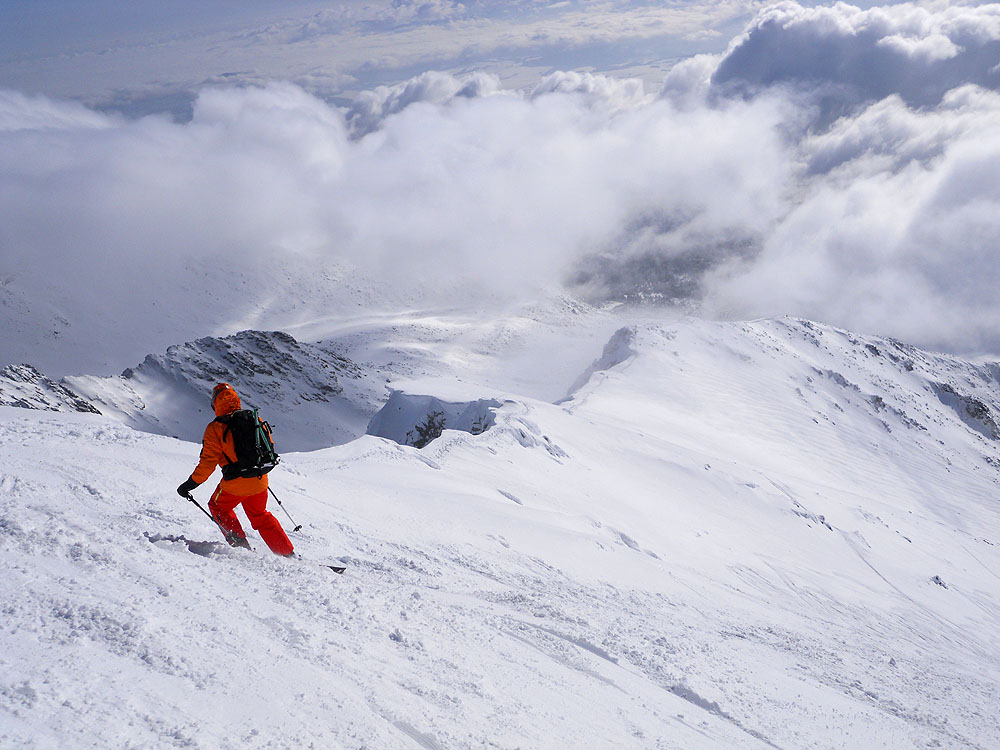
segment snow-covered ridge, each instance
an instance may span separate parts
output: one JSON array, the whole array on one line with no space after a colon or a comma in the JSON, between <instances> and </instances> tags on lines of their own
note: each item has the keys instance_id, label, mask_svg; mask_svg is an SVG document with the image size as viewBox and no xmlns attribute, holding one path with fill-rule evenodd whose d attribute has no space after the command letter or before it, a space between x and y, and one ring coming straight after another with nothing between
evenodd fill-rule
<instances>
[{"instance_id":1,"label":"snow-covered ridge","mask_svg":"<svg viewBox=\"0 0 1000 750\"><path fill-rule=\"evenodd\" d=\"M736 384L740 366L769 372L773 377L797 383L794 393L811 404L805 393L837 395L879 420L890 433L894 425L925 430L926 426L910 417L907 409L926 421L939 423L953 414L974 431L992 440L1000 439L996 418L1000 413L1000 361L969 361L953 355L925 351L891 338L861 335L831 326L800 319L785 318L741 323L712 323L692 320L677 326L655 326L623 328L611 339L606 350L573 390L586 390L588 378L631 360L635 356L667 351L684 362L663 372L673 377L693 363L684 357L685 352L695 355L700 366L712 361L721 372L730 372Z\"/></svg>"},{"instance_id":2,"label":"snow-covered ridge","mask_svg":"<svg viewBox=\"0 0 1000 750\"><path fill-rule=\"evenodd\" d=\"M623 409L617 416L638 427L653 420L676 429L701 450L726 456L747 451L748 460L779 464L806 451L831 478L839 471L859 472L875 455L894 464L913 462L915 473L950 472L958 465L999 482L1000 365L995 362L971 362L958 357L924 351L889 338L866 336L804 320L783 319L738 323L687 322L676 326L653 325L636 327L627 334L629 348L638 353L610 371L595 363L598 374L563 404L570 412L587 407L592 393L599 392L602 414L617 401L609 395L622 389ZM656 396L636 392L636 384L659 381ZM913 460L912 451L923 453L921 461Z\"/></svg>"},{"instance_id":3,"label":"snow-covered ridge","mask_svg":"<svg viewBox=\"0 0 1000 750\"><path fill-rule=\"evenodd\" d=\"M0 372L0 406L9 406L50 411L71 411L101 413L94 405L67 386L65 382L53 381L30 364L7 365Z\"/></svg>"},{"instance_id":4,"label":"snow-covered ridge","mask_svg":"<svg viewBox=\"0 0 1000 750\"><path fill-rule=\"evenodd\" d=\"M0 372L0 404L51 410L99 411L144 431L198 441L210 411L206 398L216 381L233 381L248 406L261 408L277 427L283 450L309 450L346 442L366 432L407 443L406 434L437 411L445 417L445 427L478 433L494 425L492 407L512 393L496 382L477 386L475 376L463 389L476 397L457 402L443 385L462 374L442 365L436 347L456 346L447 321L435 328L425 322L413 333L426 338L411 345L397 339L376 362L360 365L343 355L349 340L352 356L367 357L366 342L377 349L378 332L313 343L299 342L285 332L248 331L221 338L208 337L169 348L115 377L71 376L55 382L28 365L10 366ZM976 436L992 441L1000 439L1000 362L970 362L954 356L928 352L889 338L862 335L796 318L747 323L708 323L691 319L668 329L661 324L624 326L609 339L602 354L576 378L563 402L569 408L611 373L636 359L662 356L664 339L687 341L667 363L664 374L675 370L676 357L695 360L711 379L754 363L781 376L766 388L782 387L795 381L795 402L814 420L836 425L838 411L864 413L890 433L893 429L926 430L930 424L959 421ZM429 376L421 393L404 384L390 397L387 382L423 372ZM499 361L504 351L488 354ZM435 376L444 390L435 392Z\"/></svg>"},{"instance_id":5,"label":"snow-covered ridge","mask_svg":"<svg viewBox=\"0 0 1000 750\"><path fill-rule=\"evenodd\" d=\"M365 433L369 421L390 395L390 384L403 382L410 392L415 380L427 380L432 395L445 401L456 399L441 391L441 383L463 380L472 399L506 393L550 399L560 398L615 326L605 315L570 298L558 297L553 301L533 304L502 317L415 310L384 314L363 312L355 318L336 315L296 328L294 338L286 332L247 331L231 336L202 338L147 356L141 364L113 377L69 376L57 382L36 371L29 385L0 378L0 404L64 410L78 402L121 420L137 429L194 440L199 439L210 412L206 400L215 381L225 379L233 383L249 406L256 406L278 429L279 450L311 450L345 442Z\"/></svg>"},{"instance_id":6,"label":"snow-covered ridge","mask_svg":"<svg viewBox=\"0 0 1000 750\"><path fill-rule=\"evenodd\" d=\"M212 414L208 398L214 385L222 380L235 384L247 408L260 408L276 429L282 450L313 449L344 442L360 434L384 397L382 384L374 374L342 356L332 344L301 343L285 332L244 331L231 336L204 338L170 347L162 354L149 354L142 363L114 377L70 376L54 382L29 366L8 367L0 373L0 404L60 411L70 410L99 412L115 418L138 430L198 441Z\"/></svg>"}]
</instances>

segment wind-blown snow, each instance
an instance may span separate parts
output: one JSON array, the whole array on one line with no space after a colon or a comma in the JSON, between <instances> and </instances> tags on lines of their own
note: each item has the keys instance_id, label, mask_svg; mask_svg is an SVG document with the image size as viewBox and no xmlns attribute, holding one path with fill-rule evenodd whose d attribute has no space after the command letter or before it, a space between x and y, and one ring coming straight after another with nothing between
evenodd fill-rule
<instances>
[{"instance_id":1,"label":"wind-blown snow","mask_svg":"<svg viewBox=\"0 0 1000 750\"><path fill-rule=\"evenodd\" d=\"M925 352L894 341L788 319L734 324L635 321L616 336L586 382L560 405L513 396L494 409L496 425L480 434L448 430L421 451L370 435L328 450L286 455L271 484L304 532L293 537L306 562L238 551L169 539L213 542L219 535L199 511L172 493L196 460L198 445L138 432L104 417L0 408L3 647L0 651L0 742L17 746L335 747L913 747L990 747L1000 742L997 622L1000 574L997 439L980 428L998 415L998 367ZM307 561L338 559L349 565L342 578Z\"/></svg>"}]
</instances>

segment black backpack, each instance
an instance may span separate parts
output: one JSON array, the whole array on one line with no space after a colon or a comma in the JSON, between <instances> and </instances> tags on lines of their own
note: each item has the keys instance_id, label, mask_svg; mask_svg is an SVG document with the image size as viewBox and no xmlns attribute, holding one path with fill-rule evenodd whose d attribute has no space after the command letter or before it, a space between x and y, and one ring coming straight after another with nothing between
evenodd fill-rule
<instances>
[{"instance_id":1,"label":"black backpack","mask_svg":"<svg viewBox=\"0 0 1000 750\"><path fill-rule=\"evenodd\" d=\"M269 424L259 419L257 410L238 410L231 414L219 417L214 420L225 425L223 441L228 433L232 433L236 454L235 460L223 467L223 479L229 480L241 477L260 477L269 472L279 463L280 459L274 448Z\"/></svg>"}]
</instances>

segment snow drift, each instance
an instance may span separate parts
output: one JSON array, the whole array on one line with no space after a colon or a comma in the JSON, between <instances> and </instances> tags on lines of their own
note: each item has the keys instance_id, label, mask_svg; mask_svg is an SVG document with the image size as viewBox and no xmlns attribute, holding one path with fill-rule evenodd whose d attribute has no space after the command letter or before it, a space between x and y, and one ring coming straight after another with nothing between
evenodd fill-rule
<instances>
[{"instance_id":1,"label":"snow drift","mask_svg":"<svg viewBox=\"0 0 1000 750\"><path fill-rule=\"evenodd\" d=\"M444 429L453 429L479 435L495 424L495 410L502 404L495 399L479 399L469 402L447 402L433 396L407 394L399 390L394 390L381 410L373 417L366 430L367 434L390 439L401 444L422 447L441 434Z\"/></svg>"}]
</instances>

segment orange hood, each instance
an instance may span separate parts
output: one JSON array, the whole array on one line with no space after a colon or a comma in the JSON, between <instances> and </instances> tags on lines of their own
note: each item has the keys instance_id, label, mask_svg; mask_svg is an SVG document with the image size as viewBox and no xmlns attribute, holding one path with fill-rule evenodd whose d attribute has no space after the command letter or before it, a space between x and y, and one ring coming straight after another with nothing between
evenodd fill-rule
<instances>
[{"instance_id":1,"label":"orange hood","mask_svg":"<svg viewBox=\"0 0 1000 750\"><path fill-rule=\"evenodd\" d=\"M216 416L223 416L241 409L241 401L235 390L227 383L219 383L213 390L213 399L212 403Z\"/></svg>"}]
</instances>

